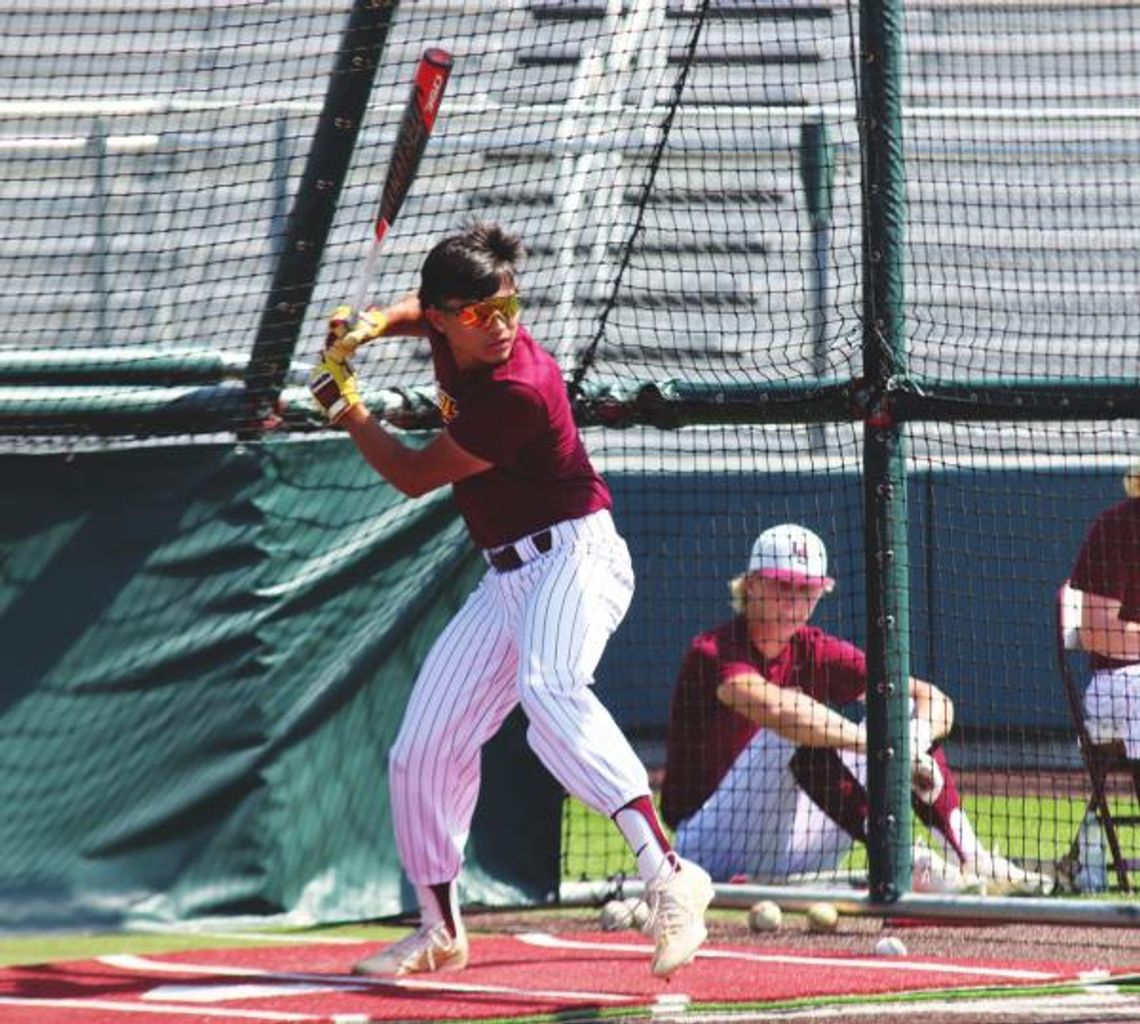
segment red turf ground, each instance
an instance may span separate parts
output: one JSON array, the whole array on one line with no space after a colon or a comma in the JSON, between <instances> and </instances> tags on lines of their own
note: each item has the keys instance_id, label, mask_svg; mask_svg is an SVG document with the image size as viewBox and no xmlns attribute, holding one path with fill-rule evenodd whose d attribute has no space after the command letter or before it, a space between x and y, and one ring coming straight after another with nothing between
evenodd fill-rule
<instances>
[{"instance_id":1,"label":"red turf ground","mask_svg":"<svg viewBox=\"0 0 1140 1024\"><path fill-rule=\"evenodd\" d=\"M474 936L471 967L460 973L386 981L353 977L349 967L374 945L313 945L200 951L143 958L127 956L0 970L0 1018L7 1024L112 1024L150 1019L175 1024L210 1021L426 1021L469 1020L657 1005L724 1003L752 1005L790 999L989 986L1050 984L1079 978L1084 968L1074 963L1016 963L815 955L772 947L712 945L667 982L654 978L648 970L650 944L635 934L613 938L594 933L573 935Z\"/></svg>"}]
</instances>

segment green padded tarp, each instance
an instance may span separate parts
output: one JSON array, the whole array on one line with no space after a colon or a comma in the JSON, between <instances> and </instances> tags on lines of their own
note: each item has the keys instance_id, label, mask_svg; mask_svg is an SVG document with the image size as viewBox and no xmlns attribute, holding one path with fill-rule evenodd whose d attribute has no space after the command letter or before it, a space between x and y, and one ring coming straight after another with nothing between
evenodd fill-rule
<instances>
[{"instance_id":1,"label":"green padded tarp","mask_svg":"<svg viewBox=\"0 0 1140 1024\"><path fill-rule=\"evenodd\" d=\"M411 502L376 478L343 435L250 445L171 444L82 454L0 454L0 672L0 918L7 927L120 926L246 914L302 923L390 916L415 905L396 859L388 806L386 759L417 667L430 644L484 569L446 492ZM460 890L466 902L506 905L551 900L557 888L560 792L529 751L517 714L484 753L484 786Z\"/></svg>"}]
</instances>

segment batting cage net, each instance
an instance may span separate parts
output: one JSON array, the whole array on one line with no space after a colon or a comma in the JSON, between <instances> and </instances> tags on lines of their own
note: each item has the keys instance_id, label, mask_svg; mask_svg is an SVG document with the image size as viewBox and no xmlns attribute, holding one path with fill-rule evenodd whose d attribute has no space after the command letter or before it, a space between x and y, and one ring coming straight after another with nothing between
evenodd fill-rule
<instances>
[{"instance_id":1,"label":"batting cage net","mask_svg":"<svg viewBox=\"0 0 1140 1024\"><path fill-rule=\"evenodd\" d=\"M1137 722L1127 722L1131 625L1088 663L1058 597L1097 516L1119 502L1140 432L1140 6L1109 0L906 1L773 0L370 0L75 0L50 5L0 0L5 26L0 98L0 459L0 637L8 661L0 701L3 748L0 895L16 916L249 913L321 919L392 913L410 904L392 844L385 761L413 677L431 642L484 569L445 493L402 499L315 410L306 385L331 313L358 281L417 64L427 47L450 51L454 66L423 158L386 236L366 297L384 303L415 288L429 246L473 219L498 221L523 237L522 321L562 365L589 452L609 483L639 581L633 603L598 667L596 690L642 756L669 823L721 881L866 883L953 893L1127 892ZM606 817L552 787L517 727L488 750L463 897L491 904L564 898L636 873L633 857ZM837 752L779 705L729 708L692 642L737 616L759 533L784 523L806 528L822 542L833 587L810 616L813 641L751 663L868 737ZM440 427L428 347L396 338L361 348L356 364L366 404L413 445ZM1085 555L1081 580L1129 624L1140 555L1125 505L1123 534ZM1090 669L1100 669L1100 704L1083 695ZM683 680L700 683L708 700L685 702Z\"/></svg>"}]
</instances>

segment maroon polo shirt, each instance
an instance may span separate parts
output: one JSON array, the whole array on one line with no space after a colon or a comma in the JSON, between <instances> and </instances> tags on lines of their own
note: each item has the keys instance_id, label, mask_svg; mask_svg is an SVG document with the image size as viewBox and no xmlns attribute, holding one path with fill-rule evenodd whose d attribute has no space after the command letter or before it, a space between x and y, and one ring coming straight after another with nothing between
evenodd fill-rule
<instances>
[{"instance_id":1,"label":"maroon polo shirt","mask_svg":"<svg viewBox=\"0 0 1140 1024\"><path fill-rule=\"evenodd\" d=\"M430 337L441 415L450 434L465 451L494 464L491 469L453 484L455 500L477 546L491 549L539 531L555 523L613 507L609 488L590 462L572 414L563 377L556 361L536 343L521 324L509 359L501 365L460 372L445 337L436 333Z\"/></svg>"},{"instance_id":2,"label":"maroon polo shirt","mask_svg":"<svg viewBox=\"0 0 1140 1024\"><path fill-rule=\"evenodd\" d=\"M739 616L693 639L680 670L671 701L667 738L666 766L662 792L662 810L665 821L673 828L700 808L718 786L735 760L760 727L742 714L732 710L716 697L719 684L746 673L756 673L777 686L797 689L821 702L842 705L863 695L866 689L866 657L858 647L812 626L801 627L778 655L768 660L750 642L744 617Z\"/></svg>"}]
</instances>

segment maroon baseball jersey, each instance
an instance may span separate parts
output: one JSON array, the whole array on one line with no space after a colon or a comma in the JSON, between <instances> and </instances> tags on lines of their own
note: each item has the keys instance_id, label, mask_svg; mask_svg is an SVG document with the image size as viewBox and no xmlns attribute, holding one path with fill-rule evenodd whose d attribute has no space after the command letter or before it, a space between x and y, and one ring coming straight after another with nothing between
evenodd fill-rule
<instances>
[{"instance_id":1,"label":"maroon baseball jersey","mask_svg":"<svg viewBox=\"0 0 1140 1024\"><path fill-rule=\"evenodd\" d=\"M1127 499L1102 512L1093 523L1079 552L1070 577L1070 584L1077 589L1121 601L1120 618L1132 622L1140 622L1140 499ZM1092 654L1091 663L1093 668L1114 667L1121 663Z\"/></svg>"},{"instance_id":2,"label":"maroon baseball jersey","mask_svg":"<svg viewBox=\"0 0 1140 1024\"><path fill-rule=\"evenodd\" d=\"M591 464L574 421L564 381L556 361L520 325L510 359L498 366L460 372L445 338L437 333L430 338L438 391L438 404L447 430L465 451L494 464L491 469L453 484L455 499L475 542L482 548L494 548L534 533L554 523L613 507L607 485Z\"/></svg>"},{"instance_id":3,"label":"maroon baseball jersey","mask_svg":"<svg viewBox=\"0 0 1140 1024\"><path fill-rule=\"evenodd\" d=\"M866 655L857 647L810 625L799 628L779 655L767 660L750 642L744 617L739 616L693 639L680 671L671 702L667 740L666 766L662 794L662 815L671 828L695 812L713 793L737 757L760 727L742 714L733 711L717 698L716 691L722 682L746 673L756 673L777 686L798 689L819 701L841 705L864 695L866 687Z\"/></svg>"}]
</instances>

